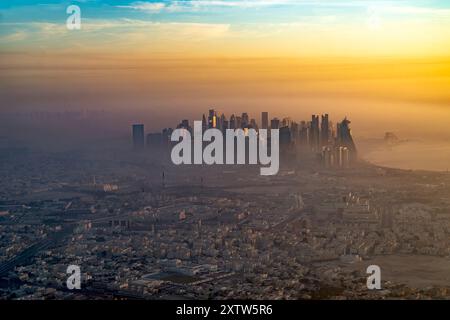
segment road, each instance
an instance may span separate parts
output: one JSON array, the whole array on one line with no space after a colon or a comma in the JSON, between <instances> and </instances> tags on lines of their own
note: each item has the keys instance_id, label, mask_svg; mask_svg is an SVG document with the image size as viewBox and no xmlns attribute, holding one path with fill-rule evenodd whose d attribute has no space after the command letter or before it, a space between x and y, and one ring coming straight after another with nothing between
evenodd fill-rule
<instances>
[{"instance_id":1,"label":"road","mask_svg":"<svg viewBox=\"0 0 450 320\"><path fill-rule=\"evenodd\" d=\"M75 224L70 224L65 226L62 230L51 235L47 238L40 241L32 245L21 252L11 259L7 261L0 264L0 277L7 276L8 272L14 269L15 267L28 264L31 259L39 252L57 244L61 241L66 238L66 236L72 233L75 226Z\"/></svg>"}]
</instances>

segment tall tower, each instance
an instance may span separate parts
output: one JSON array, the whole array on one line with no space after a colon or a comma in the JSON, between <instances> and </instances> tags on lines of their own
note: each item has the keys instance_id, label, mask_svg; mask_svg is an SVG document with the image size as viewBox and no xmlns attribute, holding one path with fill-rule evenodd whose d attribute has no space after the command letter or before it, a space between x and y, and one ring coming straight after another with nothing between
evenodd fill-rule
<instances>
[{"instance_id":1,"label":"tall tower","mask_svg":"<svg viewBox=\"0 0 450 320\"><path fill-rule=\"evenodd\" d=\"M357 156L357 151L356 146L353 139L349 125L351 123L347 118L343 118L345 119L337 125L337 141L338 145L342 147L346 147L348 150L349 157L349 161L352 162L356 160Z\"/></svg>"},{"instance_id":2,"label":"tall tower","mask_svg":"<svg viewBox=\"0 0 450 320\"><path fill-rule=\"evenodd\" d=\"M140 149L144 148L144 125L142 124L136 124L132 125L133 145L134 149Z\"/></svg>"},{"instance_id":3,"label":"tall tower","mask_svg":"<svg viewBox=\"0 0 450 320\"><path fill-rule=\"evenodd\" d=\"M300 123L299 136L299 144L302 146L307 146L308 144L309 139L308 136L308 126L305 120Z\"/></svg>"},{"instance_id":4,"label":"tall tower","mask_svg":"<svg viewBox=\"0 0 450 320\"><path fill-rule=\"evenodd\" d=\"M264 129L268 129L268 112L262 112L262 117L261 128Z\"/></svg>"},{"instance_id":5,"label":"tall tower","mask_svg":"<svg viewBox=\"0 0 450 320\"><path fill-rule=\"evenodd\" d=\"M232 114L230 118L229 125L229 129L236 129L236 119L234 114Z\"/></svg>"},{"instance_id":6,"label":"tall tower","mask_svg":"<svg viewBox=\"0 0 450 320\"><path fill-rule=\"evenodd\" d=\"M321 116L321 129L320 136L321 146L327 146L329 141L329 130L330 132L329 125L329 118L328 114L326 114Z\"/></svg>"},{"instance_id":7,"label":"tall tower","mask_svg":"<svg viewBox=\"0 0 450 320\"><path fill-rule=\"evenodd\" d=\"M223 130L228 128L225 128L225 126L226 118L224 114L222 113L219 119L217 128L223 131L225 131Z\"/></svg>"},{"instance_id":8,"label":"tall tower","mask_svg":"<svg viewBox=\"0 0 450 320\"><path fill-rule=\"evenodd\" d=\"M202 132L206 131L208 127L207 121L205 116L203 113L202 120Z\"/></svg>"},{"instance_id":9,"label":"tall tower","mask_svg":"<svg viewBox=\"0 0 450 320\"><path fill-rule=\"evenodd\" d=\"M249 119L249 117L247 113L242 113L241 122L242 120L241 127L243 128L248 126L250 122Z\"/></svg>"},{"instance_id":10,"label":"tall tower","mask_svg":"<svg viewBox=\"0 0 450 320\"><path fill-rule=\"evenodd\" d=\"M280 124L280 120L277 118L273 118L271 121L271 129L279 129Z\"/></svg>"},{"instance_id":11,"label":"tall tower","mask_svg":"<svg viewBox=\"0 0 450 320\"><path fill-rule=\"evenodd\" d=\"M310 125L309 143L312 151L316 151L316 152L320 151L320 139L319 120L319 116L317 115L312 115L312 119Z\"/></svg>"},{"instance_id":12,"label":"tall tower","mask_svg":"<svg viewBox=\"0 0 450 320\"><path fill-rule=\"evenodd\" d=\"M164 128L162 131L162 143L163 147L169 147L171 143L171 137L173 130L172 128Z\"/></svg>"},{"instance_id":13,"label":"tall tower","mask_svg":"<svg viewBox=\"0 0 450 320\"><path fill-rule=\"evenodd\" d=\"M216 123L216 113L214 109L210 109L209 111L208 122L208 128L214 128L214 126Z\"/></svg>"},{"instance_id":14,"label":"tall tower","mask_svg":"<svg viewBox=\"0 0 450 320\"><path fill-rule=\"evenodd\" d=\"M289 146L291 143L291 132L289 127L288 126L284 126L280 128L279 135L280 146L284 148L289 147Z\"/></svg>"},{"instance_id":15,"label":"tall tower","mask_svg":"<svg viewBox=\"0 0 450 320\"><path fill-rule=\"evenodd\" d=\"M235 121L236 129L240 129L243 128L242 122L242 118L238 116L236 116Z\"/></svg>"}]
</instances>

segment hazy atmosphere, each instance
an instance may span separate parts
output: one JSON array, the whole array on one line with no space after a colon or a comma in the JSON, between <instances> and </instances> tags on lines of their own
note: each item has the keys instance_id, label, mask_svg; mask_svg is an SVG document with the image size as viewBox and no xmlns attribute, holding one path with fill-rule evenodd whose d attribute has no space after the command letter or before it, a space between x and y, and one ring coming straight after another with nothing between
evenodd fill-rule
<instances>
[{"instance_id":1,"label":"hazy atmosphere","mask_svg":"<svg viewBox=\"0 0 450 320\"><path fill-rule=\"evenodd\" d=\"M450 31L450 1L444 0L73 0L0 0L0 300L115 300L146 300L144 313L213 318L226 308L228 316L297 314L308 305L282 304L286 300L450 300ZM315 313L333 308L312 306ZM364 314L349 308L344 314Z\"/></svg>"},{"instance_id":2,"label":"hazy atmosphere","mask_svg":"<svg viewBox=\"0 0 450 320\"><path fill-rule=\"evenodd\" d=\"M100 118L91 126L120 135L127 135L129 123L139 122L156 131L173 124L177 117L200 120L202 110L212 107L229 114L242 109L257 114L263 109L278 117L306 118L313 113L330 112L341 118L347 116L352 120L355 139L382 139L386 131L395 132L401 139L448 144L450 137L448 122L450 118L450 9L445 1L165 1L132 2L128 1L79 1L82 11L83 24L81 30L67 30L65 8L69 3L57 1L36 2L23 0L0 4L0 52L1 136L22 135L31 130L34 139L54 126L36 116L27 118L27 114L51 111L56 113L102 111L109 115ZM58 121L74 138L78 127L81 134L86 131L78 120L73 123L67 117ZM442 148L442 156L449 160L448 148ZM67 132L55 127L60 138ZM378 152L374 159L382 161L383 155Z\"/></svg>"}]
</instances>

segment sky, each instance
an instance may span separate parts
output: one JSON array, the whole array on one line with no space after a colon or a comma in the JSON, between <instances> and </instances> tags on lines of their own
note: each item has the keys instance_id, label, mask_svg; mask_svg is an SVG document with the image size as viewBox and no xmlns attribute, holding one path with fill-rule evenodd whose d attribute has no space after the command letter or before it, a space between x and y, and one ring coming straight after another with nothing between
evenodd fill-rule
<instances>
[{"instance_id":1,"label":"sky","mask_svg":"<svg viewBox=\"0 0 450 320\"><path fill-rule=\"evenodd\" d=\"M429 136L450 139L450 1L400 0L393 1L299 0L188 0L183 1L81 0L77 1L31 0L0 1L0 112L99 109L122 113L128 122L144 122L151 131L174 125L182 118L198 120L211 106L226 114L248 112L258 119L261 111L269 111L272 116L289 116L295 120L309 119L312 113L328 113L337 121L345 116L350 117L356 136L382 137L385 131L394 131L402 138ZM67 30L67 6L77 4L81 11L81 30Z\"/></svg>"},{"instance_id":2,"label":"sky","mask_svg":"<svg viewBox=\"0 0 450 320\"><path fill-rule=\"evenodd\" d=\"M61 1L49 0L16 0L0 2L0 31L1 51L24 51L77 53L86 52L108 54L123 53L132 54L187 57L196 56L316 56L343 55L347 56L372 55L447 55L450 48L450 3L444 0L436 1L392 1L298 0L198 0L170 1L154 0L150 1L98 0ZM70 4L76 4L81 8L82 30L66 30L65 23L68 16L65 11Z\"/></svg>"}]
</instances>

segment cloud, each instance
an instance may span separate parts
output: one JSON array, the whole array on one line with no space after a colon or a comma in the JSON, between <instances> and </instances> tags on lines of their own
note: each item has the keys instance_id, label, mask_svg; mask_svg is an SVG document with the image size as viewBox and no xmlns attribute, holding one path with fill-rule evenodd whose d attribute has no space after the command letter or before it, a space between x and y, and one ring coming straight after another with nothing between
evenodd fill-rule
<instances>
[{"instance_id":1,"label":"cloud","mask_svg":"<svg viewBox=\"0 0 450 320\"><path fill-rule=\"evenodd\" d=\"M27 37L27 33L23 31L18 31L4 36L0 38L3 41L8 42L12 41L12 42L25 40Z\"/></svg>"},{"instance_id":2,"label":"cloud","mask_svg":"<svg viewBox=\"0 0 450 320\"><path fill-rule=\"evenodd\" d=\"M209 37L222 35L230 29L230 24L208 23L180 22L160 22L144 20L130 19L120 19L118 20L94 20L83 24L83 28L87 30L101 30L117 28L127 34L127 30L146 31L168 31L185 35L190 35L205 36Z\"/></svg>"},{"instance_id":3,"label":"cloud","mask_svg":"<svg viewBox=\"0 0 450 320\"><path fill-rule=\"evenodd\" d=\"M84 19L81 26L81 30L76 32L70 31L64 25L56 23L30 22L1 24L4 26L14 27L16 31L0 38L3 42L18 42L22 41L26 44L26 40L31 38L36 41L45 39L57 44L59 39L72 40L89 39L99 45L97 37L101 36L103 40L110 39L120 39L126 43L130 42L131 36L137 39L146 40L151 39L155 36L174 40L199 39L197 40L216 38L226 36L230 30L230 24L212 23L178 22L163 22L132 19Z\"/></svg>"},{"instance_id":4,"label":"cloud","mask_svg":"<svg viewBox=\"0 0 450 320\"><path fill-rule=\"evenodd\" d=\"M237 1L215 0L192 0L188 2L194 7L199 7L203 6L208 7L216 6L225 7L243 7L248 8L261 7L281 5L292 4L300 1L284 0L247 0Z\"/></svg>"},{"instance_id":5,"label":"cloud","mask_svg":"<svg viewBox=\"0 0 450 320\"><path fill-rule=\"evenodd\" d=\"M166 4L161 2L147 2L137 1L139 2L134 2L129 5L125 5L119 6L116 7L123 8L127 8L137 10L144 11L152 13L157 13L164 9L166 6Z\"/></svg>"},{"instance_id":6,"label":"cloud","mask_svg":"<svg viewBox=\"0 0 450 320\"><path fill-rule=\"evenodd\" d=\"M302 6L306 5L311 6L334 6L338 5L351 6L359 6L359 2L347 1L338 3L334 2L326 2L310 0L169 0L162 2L148 2L142 1L134 2L129 5L116 6L122 8L126 8L154 13L165 11L171 12L182 11L197 11L201 9L205 9L217 7L226 8L258 8L278 6L296 6L300 5Z\"/></svg>"},{"instance_id":7,"label":"cloud","mask_svg":"<svg viewBox=\"0 0 450 320\"><path fill-rule=\"evenodd\" d=\"M445 16L450 16L450 9L446 8L418 7L420 6L381 6L376 9L382 12L397 14L420 15L424 15Z\"/></svg>"},{"instance_id":8,"label":"cloud","mask_svg":"<svg viewBox=\"0 0 450 320\"><path fill-rule=\"evenodd\" d=\"M393 4L389 1L333 1L311 0L162 0L158 2L140 1L133 2L128 5L115 6L121 8L126 8L154 14L164 12L190 12L207 11L214 8L229 9L262 9L280 6L289 7L307 7L319 9L356 8L360 8L375 7L379 13L410 15L416 16L421 15L432 15L436 17L448 17L450 14L450 8L441 8L429 6L425 7L405 5L401 3Z\"/></svg>"}]
</instances>

